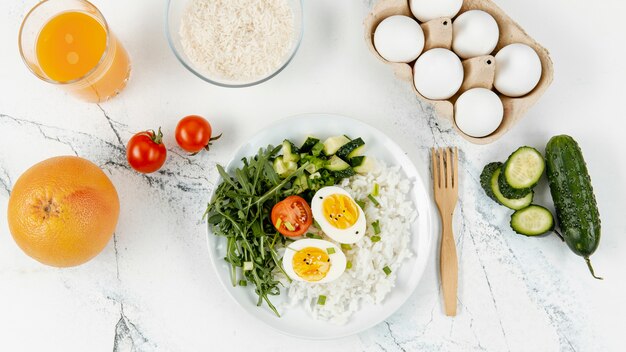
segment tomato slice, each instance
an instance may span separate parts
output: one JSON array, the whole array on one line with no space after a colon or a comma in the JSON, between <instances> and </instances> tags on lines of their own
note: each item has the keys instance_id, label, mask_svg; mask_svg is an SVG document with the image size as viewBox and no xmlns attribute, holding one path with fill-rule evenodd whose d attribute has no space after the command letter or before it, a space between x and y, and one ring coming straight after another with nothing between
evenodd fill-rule
<instances>
[{"instance_id":1,"label":"tomato slice","mask_svg":"<svg viewBox=\"0 0 626 352\"><path fill-rule=\"evenodd\" d=\"M307 202L300 196L289 196L275 205L274 206L271 213L271 219L274 226L281 234L287 237L298 237L302 235L306 232L313 222L311 209Z\"/></svg>"}]
</instances>

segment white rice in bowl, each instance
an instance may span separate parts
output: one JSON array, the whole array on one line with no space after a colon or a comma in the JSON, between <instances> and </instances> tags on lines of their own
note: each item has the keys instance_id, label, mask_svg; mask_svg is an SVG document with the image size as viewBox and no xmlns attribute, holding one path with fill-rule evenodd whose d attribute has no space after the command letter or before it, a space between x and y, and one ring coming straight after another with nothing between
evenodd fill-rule
<instances>
[{"instance_id":1,"label":"white rice in bowl","mask_svg":"<svg viewBox=\"0 0 626 352\"><path fill-rule=\"evenodd\" d=\"M288 300L287 308L302 305L315 319L327 321L340 325L347 323L352 315L364 304L380 304L395 286L396 274L403 262L412 256L409 246L411 238L411 225L417 216L414 206L407 196L412 186L410 181L404 176L399 166L388 167L380 161L373 171L365 175L357 175L343 181L339 186L349 192L355 200L365 201L364 211L367 221L367 230L363 239L344 252L352 267L346 270L341 277L331 283L319 284L294 281L290 283L283 277L282 281L287 288ZM372 191L375 183L379 185L379 194L376 198L380 205L376 207L367 197ZM370 238L376 234L371 224L378 220L380 224L380 241L373 243ZM308 232L322 236L324 240L333 241L313 225ZM327 297L324 305L316 304L320 294ZM382 269L386 267L392 270L388 276Z\"/></svg>"}]
</instances>

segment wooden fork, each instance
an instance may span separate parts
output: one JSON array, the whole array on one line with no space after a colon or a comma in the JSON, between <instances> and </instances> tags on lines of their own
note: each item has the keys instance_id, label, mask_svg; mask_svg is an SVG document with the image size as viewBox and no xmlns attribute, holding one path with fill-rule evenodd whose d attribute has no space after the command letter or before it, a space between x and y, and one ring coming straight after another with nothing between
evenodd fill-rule
<instances>
[{"instance_id":1,"label":"wooden fork","mask_svg":"<svg viewBox=\"0 0 626 352\"><path fill-rule=\"evenodd\" d=\"M453 234L452 222L454 210L458 199L458 148L455 147L453 151L452 148L438 149L432 148L432 169L434 189L434 197L441 217L442 231L440 251L440 270L445 311L447 316L455 316L457 307L458 266L454 235Z\"/></svg>"}]
</instances>

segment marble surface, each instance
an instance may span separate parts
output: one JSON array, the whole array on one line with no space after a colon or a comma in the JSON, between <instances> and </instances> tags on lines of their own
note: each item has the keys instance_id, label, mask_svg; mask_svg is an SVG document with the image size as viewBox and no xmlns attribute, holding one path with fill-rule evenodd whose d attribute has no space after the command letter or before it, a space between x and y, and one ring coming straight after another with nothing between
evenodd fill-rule
<instances>
[{"instance_id":1,"label":"marble surface","mask_svg":"<svg viewBox=\"0 0 626 352\"><path fill-rule=\"evenodd\" d=\"M0 214L5 214L13 182L31 165L51 156L69 154L88 158L103 168L117 187L121 202L121 216L115 237L98 257L83 266L69 269L46 268L24 255L11 239L4 216L0 217L0 350L9 351L329 351L624 351L622 333L626 322L626 309L621 300L626 295L625 261L626 228L623 219L626 167L622 137L626 129L623 113L625 43L620 23L606 14L625 13L626 3L619 0L596 2L498 0L498 4L550 51L557 71L554 84L520 124L499 141L487 146L470 145L455 134L448 124L437 119L429 105L418 102L407 84L395 80L390 70L369 54L362 38L362 21L371 6L371 1L305 1L305 36L296 58L280 75L260 86L243 89L219 89L196 78L177 62L167 45L163 24L165 1L95 1L129 52L134 66L130 83L121 96L101 105L83 103L33 77L21 61L15 44L21 18L35 0L0 1L0 41L5 45L0 60ZM456 232L460 265L459 315L453 319L443 316L435 250L421 283L409 301L387 321L357 336L331 341L306 341L283 336L243 313L222 289L209 263L202 214L216 176L215 164L227 162L235 148L262 127L279 118L306 112L331 112L356 117L394 137L415 163L425 158L431 146L457 145L462 149L461 200L457 209ZM495 205L479 190L478 177L483 164L503 158L524 143L542 149L550 136L563 132L576 136L586 154L603 220L603 240L593 259L597 272L607 278L601 282L591 279L582 259L572 254L556 237L524 238L513 234L508 226L509 211ZM170 154L164 169L150 176L140 175L128 168L124 156L125 144L135 131L162 126ZM191 113L206 115L224 136L209 152L190 158L176 149L172 134L178 118ZM539 187L537 203L551 205L544 181Z\"/></svg>"}]
</instances>

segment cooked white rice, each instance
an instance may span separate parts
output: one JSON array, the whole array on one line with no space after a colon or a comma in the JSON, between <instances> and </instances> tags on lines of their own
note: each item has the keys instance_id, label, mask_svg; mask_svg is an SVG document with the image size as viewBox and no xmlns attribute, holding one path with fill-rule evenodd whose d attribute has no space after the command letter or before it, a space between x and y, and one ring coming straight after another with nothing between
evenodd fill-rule
<instances>
[{"instance_id":1,"label":"cooked white rice","mask_svg":"<svg viewBox=\"0 0 626 352\"><path fill-rule=\"evenodd\" d=\"M355 200L364 200L366 204L364 211L367 219L367 228L365 237L357 243L352 245L350 250L344 252L352 265L340 278L328 284L318 284L294 281L290 284L286 284L288 288L289 307L301 305L316 319L328 321L339 325L347 323L349 318L365 304L380 304L393 288L396 280L396 273L404 261L412 255L409 246L411 234L410 228L417 215L412 202L406 197L411 187L411 182L403 176L399 166L388 167L379 162L375 170L365 175L357 175L343 181L340 186L349 192ZM376 182L380 188L379 194L376 198L381 206L374 206L367 198ZM370 238L375 234L371 224L379 219L381 241L373 243ZM317 299L321 294L327 297L324 305L317 305ZM333 241L312 226L310 232L316 232L326 240ZM387 276L383 269L387 265L391 270L391 274Z\"/></svg>"}]
</instances>

